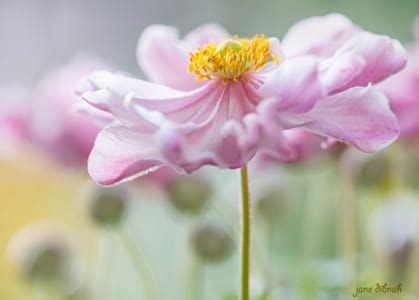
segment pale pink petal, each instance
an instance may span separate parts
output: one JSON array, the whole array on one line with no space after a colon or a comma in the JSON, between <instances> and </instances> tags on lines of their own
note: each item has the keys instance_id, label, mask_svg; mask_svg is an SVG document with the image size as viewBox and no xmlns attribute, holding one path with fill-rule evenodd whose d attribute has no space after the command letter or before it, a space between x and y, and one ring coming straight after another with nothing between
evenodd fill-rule
<instances>
[{"instance_id":1,"label":"pale pink petal","mask_svg":"<svg viewBox=\"0 0 419 300\"><path fill-rule=\"evenodd\" d=\"M192 51L196 48L204 45L210 43L218 44L228 37L228 33L223 27L218 24L213 23L209 23L200 26L186 34L184 38L184 42L188 43L189 49L187 50Z\"/></svg>"},{"instance_id":2,"label":"pale pink petal","mask_svg":"<svg viewBox=\"0 0 419 300\"><path fill-rule=\"evenodd\" d=\"M366 32L357 34L342 46L335 54L332 58L323 62L322 70L324 73L324 81L329 93L343 91L349 88L357 86L365 86L371 83L376 83L384 79L402 69L406 63L406 52L399 42L386 36L381 36Z\"/></svg>"},{"instance_id":3,"label":"pale pink petal","mask_svg":"<svg viewBox=\"0 0 419 300\"><path fill-rule=\"evenodd\" d=\"M302 126L316 133L334 138L352 145L365 152L374 152L380 150L390 144L398 137L399 131L397 120L390 108L387 100L385 96L371 87L362 88L356 87L341 93L333 95L318 101L315 107L310 111L304 114L279 114L280 122L287 128Z\"/></svg>"},{"instance_id":4,"label":"pale pink petal","mask_svg":"<svg viewBox=\"0 0 419 300\"><path fill-rule=\"evenodd\" d=\"M155 146L155 142L150 134L118 125L111 125L101 131L97 138L94 146L88 161L88 169L89 173L95 181L102 185L109 185L118 183L124 180L132 179L156 170L164 164L160 155Z\"/></svg>"},{"instance_id":5,"label":"pale pink petal","mask_svg":"<svg viewBox=\"0 0 419 300\"><path fill-rule=\"evenodd\" d=\"M276 110L289 111L294 113L307 111L312 108L316 101L324 96L318 74L318 60L310 56L305 56L286 60L282 63L273 71L267 75L265 80L260 88L259 93L266 98L275 98L277 102Z\"/></svg>"},{"instance_id":6,"label":"pale pink petal","mask_svg":"<svg viewBox=\"0 0 419 300\"><path fill-rule=\"evenodd\" d=\"M196 79L196 75L187 72L187 68L189 61L189 55L187 47L180 42L178 31L172 27L161 25L153 25L144 30L139 40L137 48L137 60L141 68L151 81L179 89L186 90L195 88L201 84Z\"/></svg>"},{"instance_id":7,"label":"pale pink petal","mask_svg":"<svg viewBox=\"0 0 419 300\"><path fill-rule=\"evenodd\" d=\"M0 87L0 137L1 141L0 152L1 155L9 155L23 148L21 146L31 142L32 138L30 127L30 113L32 104L29 100L25 90L19 86Z\"/></svg>"},{"instance_id":8,"label":"pale pink petal","mask_svg":"<svg viewBox=\"0 0 419 300\"><path fill-rule=\"evenodd\" d=\"M196 50L199 47L211 42L217 44L227 37L227 32L220 26L216 24L204 24L187 34L183 40L180 40L178 30L170 26L160 25L153 25L145 29L141 35L137 47L137 61L150 80L170 87L182 90L190 90L202 85L204 82L198 82L195 74L187 72L187 68L189 63L189 53Z\"/></svg>"},{"instance_id":9,"label":"pale pink petal","mask_svg":"<svg viewBox=\"0 0 419 300\"><path fill-rule=\"evenodd\" d=\"M270 51L271 55L275 56L281 62L283 59L284 61L285 56L283 52L282 46L280 43L279 39L275 38L269 38L270 44Z\"/></svg>"},{"instance_id":10,"label":"pale pink petal","mask_svg":"<svg viewBox=\"0 0 419 300\"><path fill-rule=\"evenodd\" d=\"M259 132L261 139L258 150L257 157L257 161L267 161L274 160L286 163L290 163L299 160L298 148L285 137L284 132L284 128L280 122L278 122L278 117L277 102L275 98L271 98L269 99L265 99L257 108L257 113L254 117L258 119L260 126L256 127Z\"/></svg>"},{"instance_id":11,"label":"pale pink petal","mask_svg":"<svg viewBox=\"0 0 419 300\"><path fill-rule=\"evenodd\" d=\"M111 113L101 110L100 110L84 101L80 100L72 106L71 110L76 113L91 117L96 123L99 128L101 128L111 123L114 119L113 115Z\"/></svg>"},{"instance_id":12,"label":"pale pink petal","mask_svg":"<svg viewBox=\"0 0 419 300\"><path fill-rule=\"evenodd\" d=\"M169 88L165 86L106 72L98 72L91 75L88 79L91 83L92 89L84 92L81 96L86 101L97 108L107 112L111 112L116 117L123 120L125 124L131 125L141 121L136 111L132 109L134 105L141 106L149 110L156 110L166 114L171 117L171 120L184 121L194 116L196 110L206 108L200 101L203 97L210 98L219 97L219 90L214 91L214 87L220 85L219 82L211 82L206 85L191 91L181 91Z\"/></svg>"},{"instance_id":13,"label":"pale pink petal","mask_svg":"<svg viewBox=\"0 0 419 300\"><path fill-rule=\"evenodd\" d=\"M87 161L87 158L92 148L96 136L100 130L100 126L92 119L88 116L76 112L73 107L80 99L74 94L73 90L78 81L84 76L98 69L102 69L109 66L97 58L79 57L63 67L52 71L42 80L35 90L34 97L36 99L31 116L31 129L34 143L53 160L67 167L84 167Z\"/></svg>"},{"instance_id":14,"label":"pale pink petal","mask_svg":"<svg viewBox=\"0 0 419 300\"><path fill-rule=\"evenodd\" d=\"M289 29L289 30L282 41L282 44L286 57L291 57L312 54L310 55L324 56L326 57L331 55L350 37L359 30L349 19L342 15L334 13L325 16L311 17L299 22Z\"/></svg>"},{"instance_id":15,"label":"pale pink petal","mask_svg":"<svg viewBox=\"0 0 419 300\"><path fill-rule=\"evenodd\" d=\"M295 148L298 155L298 161L304 161L310 159L325 150L321 147L325 142L325 138L309 132L300 128L293 128L295 129L285 130L284 133L285 139Z\"/></svg>"}]
</instances>

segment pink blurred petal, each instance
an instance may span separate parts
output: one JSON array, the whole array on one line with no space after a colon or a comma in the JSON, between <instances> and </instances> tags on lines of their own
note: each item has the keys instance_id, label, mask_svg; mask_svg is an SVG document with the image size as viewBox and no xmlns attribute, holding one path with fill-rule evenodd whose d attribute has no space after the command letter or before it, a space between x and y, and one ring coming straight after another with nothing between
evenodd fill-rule
<instances>
[{"instance_id":1,"label":"pink blurred petal","mask_svg":"<svg viewBox=\"0 0 419 300\"><path fill-rule=\"evenodd\" d=\"M85 58L80 58L59 69L55 70L49 73L41 82L38 86L35 92L36 103L31 114L31 126L33 137L33 142L52 159L62 165L74 168L77 167L85 166L89 154L91 150L97 134L100 130L100 126L92 119L86 115L80 114L75 111L74 106L80 99L72 92L80 78L97 69L102 69L108 65L97 59Z\"/></svg>"},{"instance_id":2,"label":"pink blurred petal","mask_svg":"<svg viewBox=\"0 0 419 300\"><path fill-rule=\"evenodd\" d=\"M389 78L377 86L389 98L391 107L393 111L396 115L399 122L401 133L401 137L406 138L413 138L419 135L419 75L419 45L415 44L408 48L408 61L405 69L398 74Z\"/></svg>"},{"instance_id":3,"label":"pink blurred petal","mask_svg":"<svg viewBox=\"0 0 419 300\"><path fill-rule=\"evenodd\" d=\"M21 146L31 142L32 138L29 121L30 115L31 105L26 92L21 86L9 86L0 88L0 133L1 143L0 152L2 155L7 154L11 154L23 148Z\"/></svg>"},{"instance_id":4,"label":"pink blurred petal","mask_svg":"<svg viewBox=\"0 0 419 300\"><path fill-rule=\"evenodd\" d=\"M359 28L352 23L349 19L342 15L334 13L324 16L314 17L308 18L297 23L289 29L282 42L282 44L286 57L291 57L303 55L330 56L348 39L354 34L359 31Z\"/></svg>"},{"instance_id":5,"label":"pink blurred petal","mask_svg":"<svg viewBox=\"0 0 419 300\"><path fill-rule=\"evenodd\" d=\"M183 40L185 42L189 45L188 50L192 51L198 46L204 46L205 44L212 43L217 44L221 42L228 36L228 32L224 28L218 24L214 23L209 23L200 26L186 34Z\"/></svg>"}]
</instances>

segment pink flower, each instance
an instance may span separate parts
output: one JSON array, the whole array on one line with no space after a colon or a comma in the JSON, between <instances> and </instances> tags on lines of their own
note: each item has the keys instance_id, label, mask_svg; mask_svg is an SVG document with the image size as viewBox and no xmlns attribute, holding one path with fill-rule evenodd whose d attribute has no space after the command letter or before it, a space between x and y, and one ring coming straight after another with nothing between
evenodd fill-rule
<instances>
[{"instance_id":1,"label":"pink flower","mask_svg":"<svg viewBox=\"0 0 419 300\"><path fill-rule=\"evenodd\" d=\"M381 84L379 86L380 90L385 93L389 100L391 107L397 118L400 126L401 136L404 138L415 137L419 135L419 64L419 19L416 23L417 38L416 42L408 47L408 62L406 68L398 74L386 80Z\"/></svg>"},{"instance_id":2,"label":"pink flower","mask_svg":"<svg viewBox=\"0 0 419 300\"><path fill-rule=\"evenodd\" d=\"M31 137L29 124L28 123L30 111L30 105L26 91L22 88L17 86L1 87L0 90L0 134L1 142L0 153L4 155L11 154L22 147Z\"/></svg>"},{"instance_id":3,"label":"pink flower","mask_svg":"<svg viewBox=\"0 0 419 300\"><path fill-rule=\"evenodd\" d=\"M41 150L45 151L48 157L61 164L68 167L84 167L97 135L101 127L98 123L89 116L77 113L75 105L80 101L73 91L74 87L81 78L98 69L102 69L107 65L95 59L79 59L71 63L60 69L53 71L44 78L34 93L35 103L32 115L33 141ZM104 115L104 113L98 111L97 114Z\"/></svg>"},{"instance_id":4,"label":"pink flower","mask_svg":"<svg viewBox=\"0 0 419 300\"><path fill-rule=\"evenodd\" d=\"M284 130L299 127L346 142L365 152L376 152L392 142L399 136L397 122L389 107L386 97L371 86L401 69L405 64L405 52L400 43L385 36L380 36L360 30L342 15L332 15L307 19L292 27L280 45L278 39L256 36L252 39L226 38L218 44L225 31L214 25L207 25L193 32L180 41L174 29L163 26L152 27L146 30L139 43L139 59L146 72L156 83L138 80L107 72L96 72L83 82L82 98L95 107L113 115L116 121L102 130L97 139L89 160L89 173L100 184L108 185L145 174L164 166L172 166L180 171L191 172L205 165L214 165L224 168L240 168L258 153L287 161L296 157L296 151L284 135ZM203 46L201 40L214 42ZM184 59L190 50L189 60ZM201 81L196 82L191 73Z\"/></svg>"}]
</instances>

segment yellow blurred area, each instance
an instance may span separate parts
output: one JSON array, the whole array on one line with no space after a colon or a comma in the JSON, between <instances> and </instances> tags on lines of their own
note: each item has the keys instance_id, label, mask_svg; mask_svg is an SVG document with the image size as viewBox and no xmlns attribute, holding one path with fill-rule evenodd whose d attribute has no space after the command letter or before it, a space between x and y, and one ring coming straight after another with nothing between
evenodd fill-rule
<instances>
[{"instance_id":1,"label":"yellow blurred area","mask_svg":"<svg viewBox=\"0 0 419 300\"><path fill-rule=\"evenodd\" d=\"M75 173L69 174L58 169L46 166L38 160L33 158L24 160L13 157L0 161L0 253L0 299L22 299L25 289L22 288L23 280L18 277L13 267L7 259L6 252L8 243L13 235L24 227L42 220L48 220L57 221L68 226L72 234L77 232L77 240L87 236L91 239L90 228L82 216L79 198L81 189L88 179Z\"/></svg>"}]
</instances>

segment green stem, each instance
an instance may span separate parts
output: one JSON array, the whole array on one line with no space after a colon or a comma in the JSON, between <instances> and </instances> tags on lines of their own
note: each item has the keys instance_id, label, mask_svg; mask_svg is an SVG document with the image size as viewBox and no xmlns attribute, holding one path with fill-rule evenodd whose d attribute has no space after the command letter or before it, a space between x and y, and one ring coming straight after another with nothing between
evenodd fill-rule
<instances>
[{"instance_id":1,"label":"green stem","mask_svg":"<svg viewBox=\"0 0 419 300\"><path fill-rule=\"evenodd\" d=\"M203 290L203 267L200 260L196 257L192 255L191 260L189 266L188 274L189 280L188 279L189 286L187 286L189 300L194 300L201 299L201 294Z\"/></svg>"},{"instance_id":2,"label":"green stem","mask_svg":"<svg viewBox=\"0 0 419 300\"><path fill-rule=\"evenodd\" d=\"M250 210L248 180L248 176L247 167L245 166L240 170L241 184L242 205L241 220L241 287L240 300L249 300L249 270L250 248Z\"/></svg>"},{"instance_id":3,"label":"green stem","mask_svg":"<svg viewBox=\"0 0 419 300\"><path fill-rule=\"evenodd\" d=\"M342 182L341 201L339 209L339 216L341 224L341 243L343 259L344 260L348 276L346 296L347 299L350 299L351 291L356 284L357 266L356 258L357 244L357 234L356 230L357 224L357 209L353 171L349 168L344 155L341 158L340 171L340 175Z\"/></svg>"},{"instance_id":4,"label":"green stem","mask_svg":"<svg viewBox=\"0 0 419 300\"><path fill-rule=\"evenodd\" d=\"M135 246L125 231L121 228L119 231L119 235L124 246L126 250L130 256L134 264L135 269L138 275L142 281L142 285L144 289L145 299L150 300L154 300L158 299L157 294L157 290L152 277L150 273L150 269L145 264L142 253L140 253L140 248Z\"/></svg>"}]
</instances>

